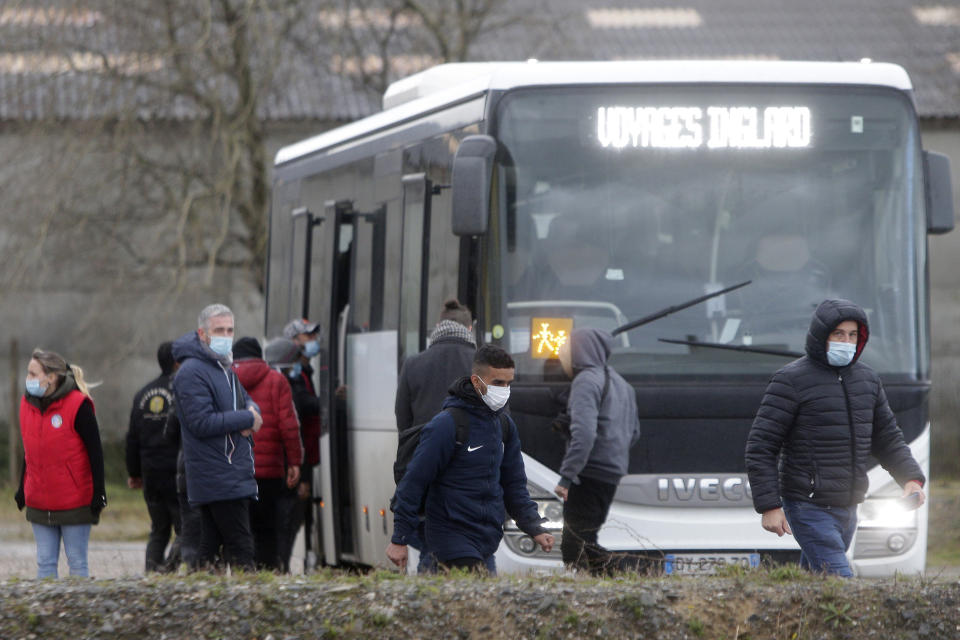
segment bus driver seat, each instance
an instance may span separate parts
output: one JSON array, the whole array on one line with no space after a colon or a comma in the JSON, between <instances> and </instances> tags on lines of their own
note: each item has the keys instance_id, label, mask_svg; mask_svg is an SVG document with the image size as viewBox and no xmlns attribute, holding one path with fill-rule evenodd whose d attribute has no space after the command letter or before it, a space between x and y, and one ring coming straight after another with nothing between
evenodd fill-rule
<instances>
[{"instance_id":1,"label":"bus driver seat","mask_svg":"<svg viewBox=\"0 0 960 640\"><path fill-rule=\"evenodd\" d=\"M763 237L758 241L755 260L748 264L744 273L745 279L750 279L754 282L743 290L746 317L755 313L792 315L799 313L801 317L810 313L822 299L828 296L830 288L830 278L824 266L812 258L806 239L802 235L790 234L774 234Z\"/></svg>"},{"instance_id":2,"label":"bus driver seat","mask_svg":"<svg viewBox=\"0 0 960 640\"><path fill-rule=\"evenodd\" d=\"M609 262L608 250L604 248L600 235L601 230L595 221L587 219L583 220L575 220L573 215L562 215L553 218L550 223L546 240L547 262L557 281L558 292L569 291L563 298L571 298L570 294L603 282Z\"/></svg>"}]
</instances>

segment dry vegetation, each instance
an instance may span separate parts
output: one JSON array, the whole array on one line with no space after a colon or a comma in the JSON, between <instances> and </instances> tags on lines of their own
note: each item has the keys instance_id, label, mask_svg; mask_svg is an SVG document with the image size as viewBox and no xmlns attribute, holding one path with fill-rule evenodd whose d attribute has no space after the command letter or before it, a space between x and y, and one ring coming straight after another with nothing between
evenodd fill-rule
<instances>
[{"instance_id":1,"label":"dry vegetation","mask_svg":"<svg viewBox=\"0 0 960 640\"><path fill-rule=\"evenodd\" d=\"M206 576L61 582L9 581L0 584L0 636L4 637L221 638L580 638L783 638L954 638L960 630L960 583L901 579L879 582L828 580L809 576L791 567L723 577L703 578L645 578L630 576L601 580L576 577L482 579L464 574L441 578L405 578L386 571L359 577L326 572L305 578L279 578L266 574L227 578Z\"/></svg>"}]
</instances>

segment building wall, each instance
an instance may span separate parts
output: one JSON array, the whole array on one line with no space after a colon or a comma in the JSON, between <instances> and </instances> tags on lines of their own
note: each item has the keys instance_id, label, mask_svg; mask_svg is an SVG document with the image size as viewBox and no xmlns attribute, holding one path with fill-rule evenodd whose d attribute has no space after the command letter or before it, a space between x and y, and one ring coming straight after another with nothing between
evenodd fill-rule
<instances>
[{"instance_id":1,"label":"building wall","mask_svg":"<svg viewBox=\"0 0 960 640\"><path fill-rule=\"evenodd\" d=\"M99 383L92 391L104 440L120 439L126 431L133 394L160 373L155 354L159 344L195 330L198 313L207 303L222 302L235 311L237 335L263 338L264 312L260 285L243 269L218 268L211 281L205 268L193 268L175 276L172 269L147 269L126 258L117 246L86 246L80 238L95 220L78 225L67 233L43 232L67 225L73 199L98 198L104 210L119 206L123 201L141 197L124 182L127 193L112 193L109 181L82 196L65 181L88 182L99 178L84 174L82 155L90 155L87 145L65 145L63 137L47 135L32 128L0 127L0 155L21 161L0 167L0 221L0 309L0 422L15 421L30 352L36 347L50 348L84 369L88 381ZM280 146L323 130L323 124L310 122L274 127L267 140L269 164ZM148 219L136 225L135 233L149 246L151 239L171 232L167 226ZM160 140L177 139L177 131L159 125L156 134ZM61 166L60 179L51 166ZM14 247L23 249L10 259ZM68 157L72 149L78 157Z\"/></svg>"}]
</instances>

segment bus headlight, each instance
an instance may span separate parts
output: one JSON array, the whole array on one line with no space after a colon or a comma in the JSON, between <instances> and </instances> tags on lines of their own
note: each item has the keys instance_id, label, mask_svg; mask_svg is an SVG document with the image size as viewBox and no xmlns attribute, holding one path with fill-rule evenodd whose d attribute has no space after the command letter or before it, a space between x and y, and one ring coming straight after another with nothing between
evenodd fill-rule
<instances>
[{"instance_id":1,"label":"bus headlight","mask_svg":"<svg viewBox=\"0 0 960 640\"><path fill-rule=\"evenodd\" d=\"M915 528L917 524L917 510L906 510L896 499L883 499L871 498L862 503L859 510L859 528Z\"/></svg>"},{"instance_id":2,"label":"bus headlight","mask_svg":"<svg viewBox=\"0 0 960 640\"><path fill-rule=\"evenodd\" d=\"M854 559L871 558L903 554L911 549L917 538L918 514L917 510L907 510L900 505L897 499L881 498L869 498L860 506L858 528L854 551Z\"/></svg>"},{"instance_id":3,"label":"bus headlight","mask_svg":"<svg viewBox=\"0 0 960 640\"><path fill-rule=\"evenodd\" d=\"M514 552L524 556L555 559L560 559L561 532L563 527L563 504L550 493L534 485L528 484L528 490L536 505L540 516L546 520L540 524L553 535L555 540L553 550L549 553L544 553L532 538L520 530L515 521L508 518L504 524L504 540L508 547Z\"/></svg>"},{"instance_id":4,"label":"bus headlight","mask_svg":"<svg viewBox=\"0 0 960 640\"><path fill-rule=\"evenodd\" d=\"M552 533L561 532L563 525L563 510L562 503L556 499L539 499L534 501L537 506L539 515L546 520L541 523L543 527ZM519 528L513 519L507 519L504 525L504 531L519 531Z\"/></svg>"}]
</instances>

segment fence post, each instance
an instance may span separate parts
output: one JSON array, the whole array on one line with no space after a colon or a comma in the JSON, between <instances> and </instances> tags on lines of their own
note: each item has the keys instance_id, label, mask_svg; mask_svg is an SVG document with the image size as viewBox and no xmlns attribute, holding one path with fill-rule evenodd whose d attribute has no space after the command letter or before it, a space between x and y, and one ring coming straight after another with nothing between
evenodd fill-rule
<instances>
[{"instance_id":1,"label":"fence post","mask_svg":"<svg viewBox=\"0 0 960 640\"><path fill-rule=\"evenodd\" d=\"M16 487L20 480L20 471L19 467L21 459L19 452L20 445L18 411L20 390L19 375L19 352L17 339L13 338L10 342L9 366L10 370L10 390L8 442L8 459L9 479L11 486Z\"/></svg>"}]
</instances>

